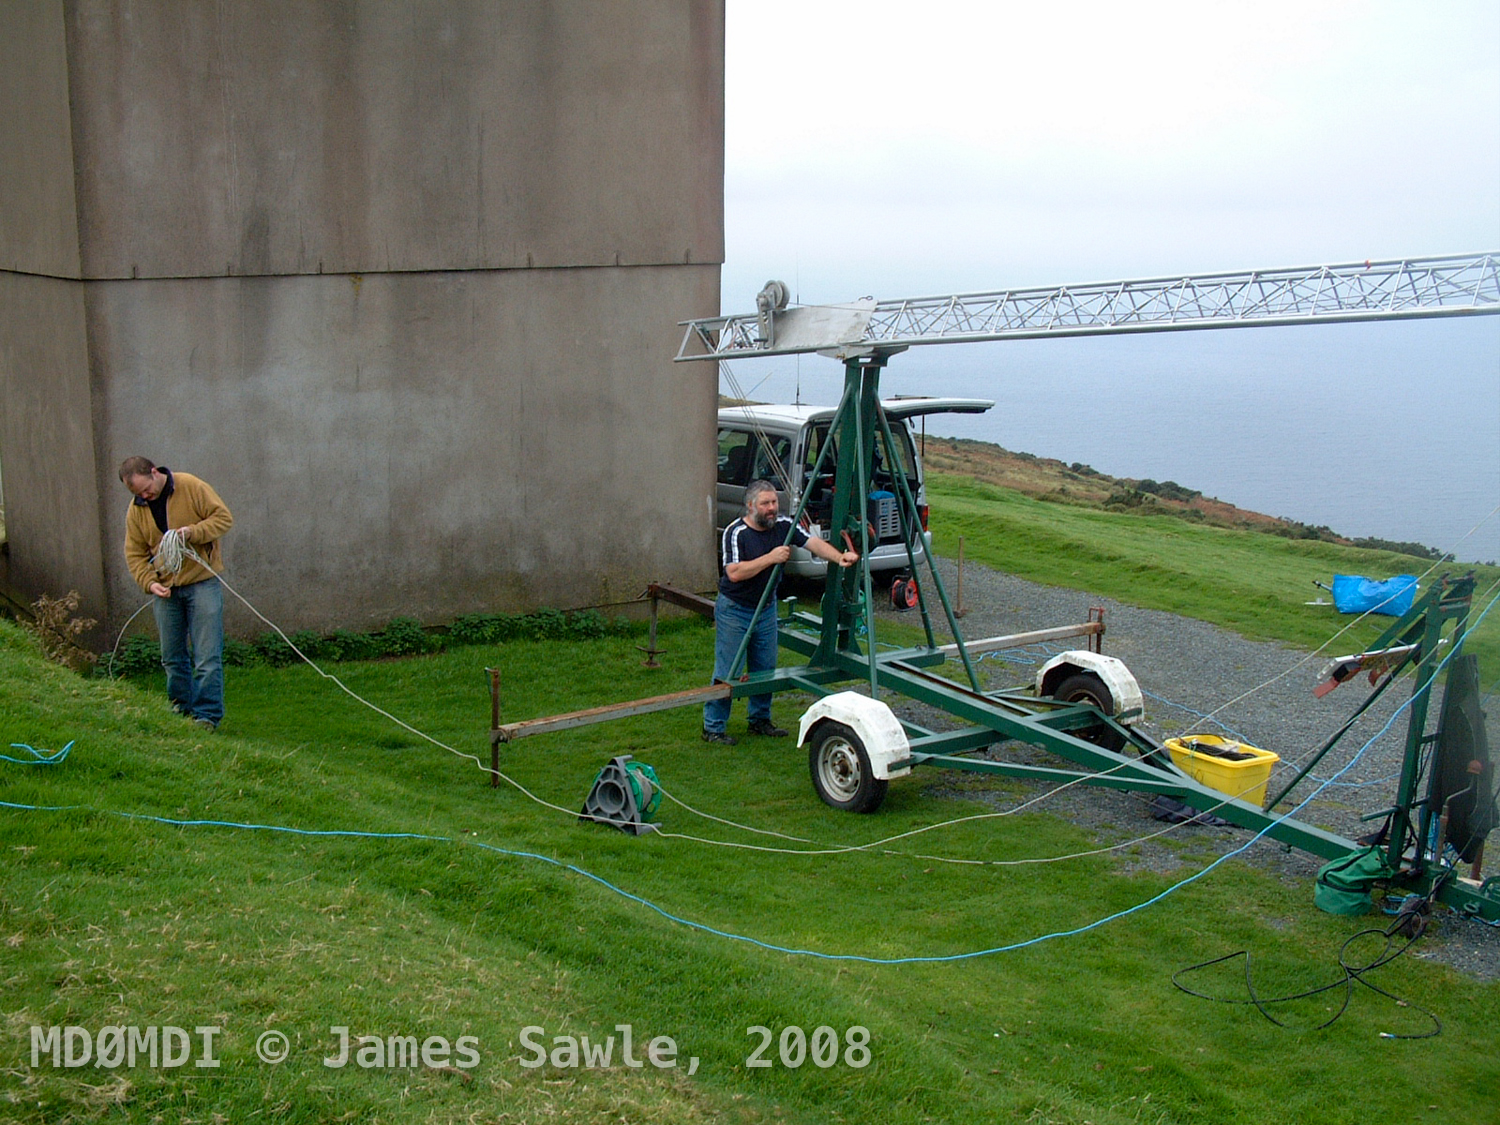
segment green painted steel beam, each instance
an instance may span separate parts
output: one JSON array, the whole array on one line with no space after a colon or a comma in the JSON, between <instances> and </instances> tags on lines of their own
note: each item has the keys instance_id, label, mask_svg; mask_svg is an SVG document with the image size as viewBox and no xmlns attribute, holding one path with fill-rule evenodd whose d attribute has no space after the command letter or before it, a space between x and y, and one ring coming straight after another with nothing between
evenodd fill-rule
<instances>
[{"instance_id":1,"label":"green painted steel beam","mask_svg":"<svg viewBox=\"0 0 1500 1125\"><path fill-rule=\"evenodd\" d=\"M1259 808L1202 785L1183 775L1173 777L1164 771L1154 778L1103 773L1087 773L1019 763L964 758L945 755L912 753L911 765L935 766L1064 784L1078 782L1092 786L1159 794L1176 798L1197 811L1210 813L1243 828L1264 833L1269 837L1326 859L1340 858L1359 848L1348 839L1289 818L1266 814Z\"/></svg>"},{"instance_id":2,"label":"green painted steel beam","mask_svg":"<svg viewBox=\"0 0 1500 1125\"><path fill-rule=\"evenodd\" d=\"M826 694L825 685L846 681L849 677L844 670L815 668L811 666L793 666L778 668L770 671L745 674L731 683L731 699L792 690L811 691L820 694Z\"/></svg>"},{"instance_id":3,"label":"green painted steel beam","mask_svg":"<svg viewBox=\"0 0 1500 1125\"><path fill-rule=\"evenodd\" d=\"M1156 778L1089 773L1055 767L988 759L969 758L952 755L913 752L907 762L912 766L929 766L1066 784L1082 782L1099 787L1176 796L1197 784L1188 779L1164 774ZM1216 794L1222 802L1231 799L1223 794Z\"/></svg>"},{"instance_id":4,"label":"green painted steel beam","mask_svg":"<svg viewBox=\"0 0 1500 1125\"><path fill-rule=\"evenodd\" d=\"M966 687L926 670L946 661L936 647L921 583L918 588L929 646L884 653L878 650L868 558L873 545L866 507L877 440L894 441L877 399L880 372L889 356L878 352L845 357L844 391L817 464L838 446L828 535L837 546L847 537L859 551L862 562L848 569L829 566L818 615L796 608L779 631L779 645L809 661L807 665L751 675L731 684L733 698L795 689L823 695L839 684L863 685L875 699L888 690L929 705L968 725L959 731L935 732L903 722L911 747L910 763L1063 783L1077 783L1171 795L1191 807L1329 860L1356 849L1354 842L1282 815L1274 815L1195 782L1175 766L1160 745L1089 706L1034 698L1017 692L982 693L929 551L926 560L970 683ZM1420 641L1419 688L1413 699L1406 761L1398 791L1399 825L1389 844L1393 866L1407 865L1397 882L1424 887L1462 910L1489 918L1500 912L1500 888L1479 889L1434 872L1427 860L1404 861L1408 842L1424 839L1430 813L1416 795L1426 757L1423 737L1432 677L1439 668L1439 641L1446 621L1455 620L1455 649L1472 593L1473 580L1444 578L1407 614L1390 626L1375 648ZM1034 766L967 756L998 741L1019 741L1057 755L1074 769ZM898 507L911 561L915 561L910 539L916 524L915 500L904 478L897 480ZM1124 744L1124 752L1115 752L1078 737L1078 732L1104 726Z\"/></svg>"},{"instance_id":5,"label":"green painted steel beam","mask_svg":"<svg viewBox=\"0 0 1500 1125\"><path fill-rule=\"evenodd\" d=\"M976 726L986 728L1006 738L1024 742L1047 750L1096 772L1113 770L1154 781L1161 772L1135 758L1128 758L1075 737L1041 721L1041 716L1008 713L984 696L936 677L902 666L888 667L883 677L887 686L920 701L939 708ZM1094 711L1095 723L1110 721ZM1115 728L1128 737L1135 737L1125 728Z\"/></svg>"},{"instance_id":6,"label":"green painted steel beam","mask_svg":"<svg viewBox=\"0 0 1500 1125\"><path fill-rule=\"evenodd\" d=\"M1500 923L1500 878L1491 877L1478 886L1466 881L1449 878L1443 882L1436 896L1437 900L1454 910L1467 916L1478 917L1491 924ZM1418 893L1428 893L1433 883L1441 874L1428 871L1410 885Z\"/></svg>"},{"instance_id":7,"label":"green painted steel beam","mask_svg":"<svg viewBox=\"0 0 1500 1125\"><path fill-rule=\"evenodd\" d=\"M1019 702L1009 699L1004 708L994 699L896 660L882 662L881 680L885 687L973 723L973 729L936 734L913 743L912 764L1065 782L1086 780L1091 785L1166 794L1184 803L1323 858L1339 858L1358 847L1352 841L1288 818L1275 816L1194 781L1181 772L1150 757L1130 757L1081 740L1056 725L1090 717L1088 708L1075 705L1045 707L1040 715L1018 714ZM864 678L866 658L842 651L834 655L834 667L781 669L754 675L732 686L735 697ZM1082 767L1083 773L928 752L939 747L954 751L973 750L1002 739L1028 743ZM1149 754L1158 748L1148 745L1135 747ZM1094 711L1092 725L1107 720Z\"/></svg>"}]
</instances>

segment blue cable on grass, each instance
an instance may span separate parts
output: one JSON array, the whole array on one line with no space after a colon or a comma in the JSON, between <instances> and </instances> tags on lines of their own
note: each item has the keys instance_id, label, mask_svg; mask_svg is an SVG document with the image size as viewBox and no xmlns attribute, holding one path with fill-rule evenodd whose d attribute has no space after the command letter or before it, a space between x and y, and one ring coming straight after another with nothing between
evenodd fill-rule
<instances>
[{"instance_id":1,"label":"blue cable on grass","mask_svg":"<svg viewBox=\"0 0 1500 1125\"><path fill-rule=\"evenodd\" d=\"M1073 929L1053 932L1012 944L955 954L888 958L878 958L780 946L683 918L578 866L540 853L518 851L476 841L463 841L500 855L541 861L583 877L628 900L654 911L665 919L699 931L777 953L831 960L885 965L952 962L1023 949L1055 938L1079 935L1151 906L1207 874L1226 860L1248 849L1271 829L1269 825L1245 844L1146 901ZM459 842L450 837L411 833L387 833L352 830L311 830L281 826L210 820L184 820L153 815L110 811L110 815L182 827L223 827L245 830L258 830L305 836L419 840L449 843ZM78 806L44 808L0 801L0 806L37 811L60 811L85 808ZM1324 786L1320 786L1300 804L1279 818L1276 823L1288 818L1312 800ZM1369 742L1339 774L1350 768L1369 747Z\"/></svg>"},{"instance_id":2,"label":"blue cable on grass","mask_svg":"<svg viewBox=\"0 0 1500 1125\"><path fill-rule=\"evenodd\" d=\"M990 650L978 655L980 661L988 660L1024 666L1033 666L1044 662L1064 650L1044 645L1022 646L1010 649Z\"/></svg>"},{"instance_id":3,"label":"blue cable on grass","mask_svg":"<svg viewBox=\"0 0 1500 1125\"><path fill-rule=\"evenodd\" d=\"M652 910L664 918L694 930L754 946L770 952L829 960L888 965L961 961L1021 949L1053 939L1082 934L1155 904L1257 843L1275 824L1268 826L1240 847L1222 856L1198 872L1174 884L1148 900L1076 928L1043 934L1020 942L963 953L892 958L875 958L854 954L839 954L777 945L683 918L578 866L540 853L518 851L476 841L456 841L451 837L412 833L388 833L353 830L309 830L284 826L210 820L185 820L145 814L109 811L111 815L181 827L217 827L267 831L303 836L417 840L449 843L464 842L501 855L541 861L583 877L628 900ZM86 806L40 807L0 801L0 807L40 811L60 811L82 809ZM1326 783L1273 823L1288 819L1316 797ZM1335 777L1353 766L1374 741L1373 737ZM1400 713L1399 708L1387 723L1388 727Z\"/></svg>"},{"instance_id":4,"label":"blue cable on grass","mask_svg":"<svg viewBox=\"0 0 1500 1125\"><path fill-rule=\"evenodd\" d=\"M501 855L540 861L571 872L687 928L785 955L807 956L815 959L885 965L954 962L1023 949L1052 939L1082 934L1149 907L1207 874L1224 861L1246 850L1269 831L1270 825L1243 845L1151 898L1126 909L1069 930L1055 931L1011 944L955 954L881 958L781 946L681 917L576 865L538 853L508 849L478 841L461 841ZM458 843L451 837L411 833L388 833L354 830L311 830L281 826L210 820L184 820L153 815L106 810L110 815L180 827L221 827L319 837L345 837L383 839L410 839L434 842ZM0 807L39 811L79 811L87 806L40 807L0 801ZM1276 824L1299 811L1321 791L1322 785L1294 809L1283 815ZM1344 769L1353 765L1368 747L1368 743Z\"/></svg>"},{"instance_id":5,"label":"blue cable on grass","mask_svg":"<svg viewBox=\"0 0 1500 1125\"><path fill-rule=\"evenodd\" d=\"M1309 775L1313 780L1337 787L1352 788L1365 788L1388 783L1397 779L1402 775L1398 772L1383 777L1364 782L1335 782L1322 778L1315 774Z\"/></svg>"},{"instance_id":6,"label":"blue cable on grass","mask_svg":"<svg viewBox=\"0 0 1500 1125\"><path fill-rule=\"evenodd\" d=\"M66 760L76 740L68 742L61 750L51 753L44 750L39 751L26 744L16 743L10 744L11 748L22 749L28 752L32 757L28 759L17 758L6 755L0 755L0 760L17 764L50 766L59 764Z\"/></svg>"},{"instance_id":7,"label":"blue cable on grass","mask_svg":"<svg viewBox=\"0 0 1500 1125\"><path fill-rule=\"evenodd\" d=\"M1409 698L1396 709L1386 724L1359 749L1352 759L1299 803L1254 835L1249 841L1147 900L1073 929L1056 931L1010 944L961 953L893 958L876 958L853 954L837 954L777 945L682 918L575 865L538 853L517 851L475 841L456 841L450 837L410 833L385 833L350 830L311 830L210 820L179 820L152 815L109 811L109 815L186 827L212 826L268 831L307 836L406 839L451 843L464 842L501 855L536 860L570 871L594 882L620 896L688 928L776 953L828 960L883 965L954 962L1019 950L1057 938L1080 935L1145 909L1198 880L1228 860L1248 850L1275 827L1306 807L1317 795L1355 765L1369 749L1388 730L1413 700ZM64 811L85 806L40 807L0 801L0 807L37 811ZM1500 599L1497 594L1474 621L1466 632L1472 632ZM1431 683L1452 658L1452 649L1433 671Z\"/></svg>"}]
</instances>

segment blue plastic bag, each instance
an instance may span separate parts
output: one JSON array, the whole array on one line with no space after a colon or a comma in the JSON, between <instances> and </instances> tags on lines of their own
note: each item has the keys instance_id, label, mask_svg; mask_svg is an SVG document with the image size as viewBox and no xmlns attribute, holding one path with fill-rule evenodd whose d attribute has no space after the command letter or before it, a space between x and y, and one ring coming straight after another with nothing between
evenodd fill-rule
<instances>
[{"instance_id":1,"label":"blue plastic bag","mask_svg":"<svg viewBox=\"0 0 1500 1125\"><path fill-rule=\"evenodd\" d=\"M1418 586L1416 575L1398 575L1383 581L1377 581L1361 576L1337 575L1333 577L1332 591L1334 603L1338 612L1346 614L1372 613L1399 617L1411 609Z\"/></svg>"}]
</instances>

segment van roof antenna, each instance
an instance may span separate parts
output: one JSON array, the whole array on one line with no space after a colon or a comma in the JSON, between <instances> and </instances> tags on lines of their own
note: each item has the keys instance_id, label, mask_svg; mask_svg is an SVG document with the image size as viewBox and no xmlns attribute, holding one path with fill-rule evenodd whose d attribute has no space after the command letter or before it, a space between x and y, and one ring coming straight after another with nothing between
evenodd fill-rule
<instances>
[{"instance_id":1,"label":"van roof antenna","mask_svg":"<svg viewBox=\"0 0 1500 1125\"><path fill-rule=\"evenodd\" d=\"M801 353L796 356L796 382L794 398L794 404L798 406L802 405L800 397L800 371ZM800 305L800 260L798 260L794 270L794 282L797 291L794 303Z\"/></svg>"}]
</instances>

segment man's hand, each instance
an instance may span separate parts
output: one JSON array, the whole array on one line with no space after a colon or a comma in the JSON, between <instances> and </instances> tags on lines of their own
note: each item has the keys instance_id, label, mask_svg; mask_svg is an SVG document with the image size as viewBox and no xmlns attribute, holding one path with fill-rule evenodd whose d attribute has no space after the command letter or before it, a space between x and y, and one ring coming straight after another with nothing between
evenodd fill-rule
<instances>
[{"instance_id":1,"label":"man's hand","mask_svg":"<svg viewBox=\"0 0 1500 1125\"><path fill-rule=\"evenodd\" d=\"M162 583L158 582L152 582L148 588L150 593L158 597L167 598L171 596L171 591L169 587Z\"/></svg>"},{"instance_id":2,"label":"man's hand","mask_svg":"<svg viewBox=\"0 0 1500 1125\"><path fill-rule=\"evenodd\" d=\"M725 575L732 582L745 581L778 564L785 564L791 557L791 547L783 544L753 559L730 564L725 567Z\"/></svg>"},{"instance_id":3,"label":"man's hand","mask_svg":"<svg viewBox=\"0 0 1500 1125\"><path fill-rule=\"evenodd\" d=\"M851 548L841 552L829 541L815 537L810 537L807 542L808 549L816 556L830 563L834 563L843 568L847 568L859 560L859 554Z\"/></svg>"}]
</instances>

